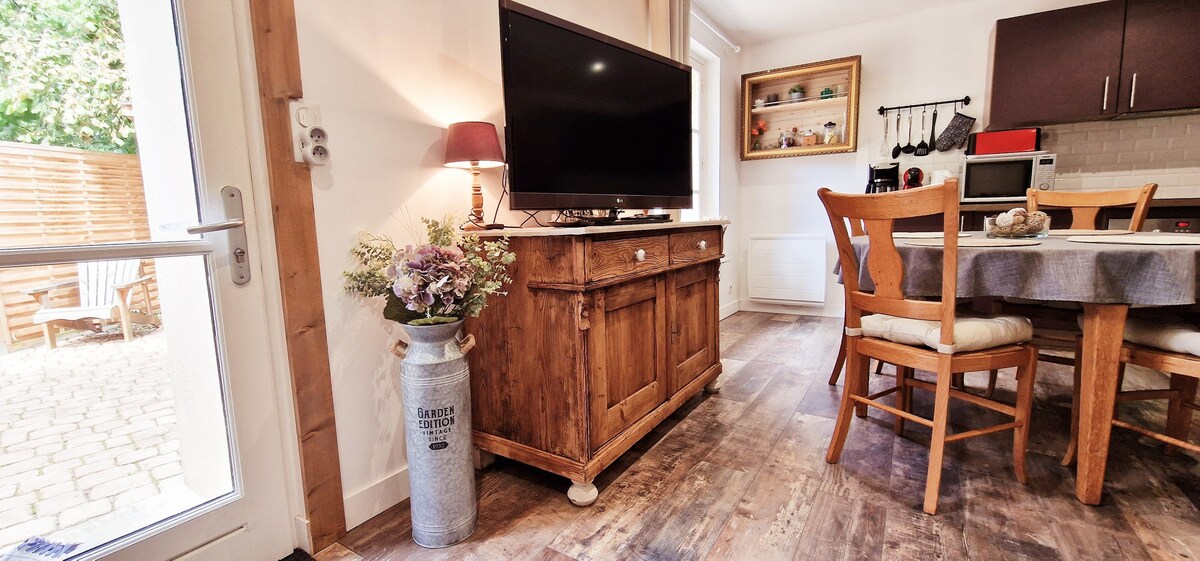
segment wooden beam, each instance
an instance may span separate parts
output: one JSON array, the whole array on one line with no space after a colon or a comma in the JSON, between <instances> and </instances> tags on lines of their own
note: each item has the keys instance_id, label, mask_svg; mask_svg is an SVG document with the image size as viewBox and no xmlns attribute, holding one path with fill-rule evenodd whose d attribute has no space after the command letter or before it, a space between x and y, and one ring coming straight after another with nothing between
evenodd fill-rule
<instances>
[{"instance_id":1,"label":"wooden beam","mask_svg":"<svg viewBox=\"0 0 1200 561\"><path fill-rule=\"evenodd\" d=\"M293 388L306 511L313 550L320 551L346 534L346 528L324 313L319 269L311 177L308 164L293 162L288 100L303 97L294 4L292 0L250 0L250 6L259 90L268 164L269 182L283 306L285 334Z\"/></svg>"}]
</instances>

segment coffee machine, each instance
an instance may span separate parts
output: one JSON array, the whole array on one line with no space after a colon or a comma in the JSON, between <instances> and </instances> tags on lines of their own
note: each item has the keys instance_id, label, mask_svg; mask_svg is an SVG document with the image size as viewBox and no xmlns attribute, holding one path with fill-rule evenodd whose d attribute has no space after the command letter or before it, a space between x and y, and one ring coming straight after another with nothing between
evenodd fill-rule
<instances>
[{"instance_id":1,"label":"coffee machine","mask_svg":"<svg viewBox=\"0 0 1200 561\"><path fill-rule=\"evenodd\" d=\"M869 194L872 193L881 193L899 190L900 186L900 171L898 162L889 162L869 166L868 181L865 192Z\"/></svg>"}]
</instances>

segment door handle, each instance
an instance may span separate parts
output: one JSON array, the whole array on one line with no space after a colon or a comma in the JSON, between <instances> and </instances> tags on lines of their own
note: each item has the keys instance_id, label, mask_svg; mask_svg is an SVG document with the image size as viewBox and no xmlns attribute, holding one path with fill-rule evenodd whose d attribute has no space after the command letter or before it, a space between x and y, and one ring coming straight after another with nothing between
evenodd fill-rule
<instances>
[{"instance_id":1,"label":"door handle","mask_svg":"<svg viewBox=\"0 0 1200 561\"><path fill-rule=\"evenodd\" d=\"M1131 89L1130 102L1129 107L1131 110L1134 106L1136 97L1137 73L1135 72L1132 77Z\"/></svg>"},{"instance_id":2,"label":"door handle","mask_svg":"<svg viewBox=\"0 0 1200 561\"><path fill-rule=\"evenodd\" d=\"M244 213L241 190L233 186L224 186L221 191L226 220L218 222L199 224L185 229L190 234L203 234L223 231L227 232L226 238L229 249L229 262L232 280L236 285L245 285L251 280L251 276Z\"/></svg>"},{"instance_id":3,"label":"door handle","mask_svg":"<svg viewBox=\"0 0 1200 561\"><path fill-rule=\"evenodd\" d=\"M199 234L208 233L227 230L245 226L244 219L235 219L220 222L201 224L185 228L187 232L194 235Z\"/></svg>"},{"instance_id":4,"label":"door handle","mask_svg":"<svg viewBox=\"0 0 1200 561\"><path fill-rule=\"evenodd\" d=\"M1109 86L1110 80L1110 76L1106 76L1104 85L1104 89L1102 107L1102 111L1107 111L1107 103Z\"/></svg>"}]
</instances>

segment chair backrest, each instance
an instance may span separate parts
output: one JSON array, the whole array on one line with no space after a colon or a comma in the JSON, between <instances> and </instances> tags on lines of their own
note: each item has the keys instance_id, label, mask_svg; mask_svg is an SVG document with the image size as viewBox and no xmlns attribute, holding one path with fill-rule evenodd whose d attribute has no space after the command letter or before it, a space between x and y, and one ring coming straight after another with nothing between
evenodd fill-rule
<instances>
[{"instance_id":1,"label":"chair backrest","mask_svg":"<svg viewBox=\"0 0 1200 561\"><path fill-rule=\"evenodd\" d=\"M80 306L85 307L115 306L116 296L115 287L134 281L139 278L141 270L141 259L132 259L130 260L96 261L82 262L77 264L78 283L80 295Z\"/></svg>"},{"instance_id":2,"label":"chair backrest","mask_svg":"<svg viewBox=\"0 0 1200 561\"><path fill-rule=\"evenodd\" d=\"M1096 229L1099 210L1103 208L1130 205L1135 205L1129 229L1133 231L1141 231L1158 184L1149 183L1140 188L1100 191L1040 191L1032 188L1027 191L1027 206L1029 211L1044 210L1048 208L1069 208L1072 212L1072 223L1069 229Z\"/></svg>"},{"instance_id":3,"label":"chair backrest","mask_svg":"<svg viewBox=\"0 0 1200 561\"><path fill-rule=\"evenodd\" d=\"M840 194L823 187L818 194L826 208L839 254L846 297L846 329L851 330L861 329L861 318L864 312L941 322L941 346L953 349L953 332L955 317L959 215L959 195L957 179L951 178L941 185L877 194ZM904 265L893 238L894 220L942 214L944 239L942 292L940 301L908 299L903 291ZM869 240L866 267L875 287L873 293L860 290L859 281L860 275L859 262L846 227L847 219L853 227L856 220L862 220Z\"/></svg>"}]
</instances>

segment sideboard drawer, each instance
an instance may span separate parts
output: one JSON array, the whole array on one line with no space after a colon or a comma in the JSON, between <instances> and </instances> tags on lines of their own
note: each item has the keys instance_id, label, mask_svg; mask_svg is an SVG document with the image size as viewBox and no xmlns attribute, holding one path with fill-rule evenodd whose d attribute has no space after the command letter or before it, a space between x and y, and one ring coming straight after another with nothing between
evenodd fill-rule
<instances>
[{"instance_id":1,"label":"sideboard drawer","mask_svg":"<svg viewBox=\"0 0 1200 561\"><path fill-rule=\"evenodd\" d=\"M664 269L669 265L668 236L662 235L599 241L593 241L586 267L588 281L595 281L638 273L646 273Z\"/></svg>"},{"instance_id":2,"label":"sideboard drawer","mask_svg":"<svg viewBox=\"0 0 1200 561\"><path fill-rule=\"evenodd\" d=\"M717 257L721 254L721 231L716 229L670 234L670 264L675 264L696 262Z\"/></svg>"}]
</instances>

